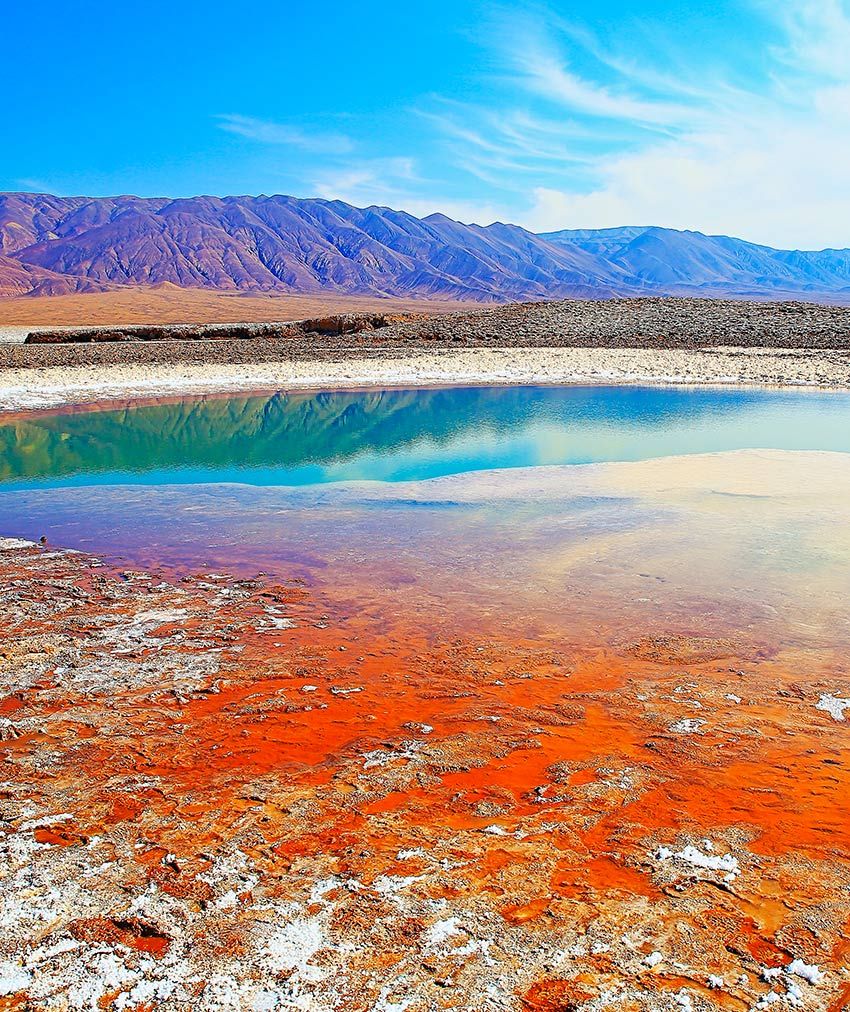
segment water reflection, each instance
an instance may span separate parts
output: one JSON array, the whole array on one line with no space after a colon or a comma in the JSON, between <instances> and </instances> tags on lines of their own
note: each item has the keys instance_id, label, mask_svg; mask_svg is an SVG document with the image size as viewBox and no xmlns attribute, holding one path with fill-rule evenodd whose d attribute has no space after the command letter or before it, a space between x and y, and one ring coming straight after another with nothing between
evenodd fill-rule
<instances>
[{"instance_id":1,"label":"water reflection","mask_svg":"<svg viewBox=\"0 0 850 1012\"><path fill-rule=\"evenodd\" d=\"M193 398L111 409L42 413L0 421L0 479L6 489L59 485L240 482L261 485L295 485L344 480L412 480L492 468L639 459L677 454L747 448L850 450L850 395L824 392L701 390L627 387L494 387L287 394Z\"/></svg>"}]
</instances>

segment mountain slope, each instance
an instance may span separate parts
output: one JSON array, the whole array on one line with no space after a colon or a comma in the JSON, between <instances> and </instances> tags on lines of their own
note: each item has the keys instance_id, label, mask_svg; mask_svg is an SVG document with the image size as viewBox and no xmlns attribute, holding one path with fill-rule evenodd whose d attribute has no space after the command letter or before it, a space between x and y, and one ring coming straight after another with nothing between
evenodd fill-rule
<instances>
[{"instance_id":1,"label":"mountain slope","mask_svg":"<svg viewBox=\"0 0 850 1012\"><path fill-rule=\"evenodd\" d=\"M822 295L850 295L850 250L782 251L732 238L656 227L626 227L600 230L566 230L544 234L544 238L564 248L579 248L604 259L640 284L663 291L679 294L699 294L702 288L713 294L762 295L795 293Z\"/></svg>"},{"instance_id":2,"label":"mountain slope","mask_svg":"<svg viewBox=\"0 0 850 1012\"><path fill-rule=\"evenodd\" d=\"M622 287L621 272L581 249L554 245L514 226L466 226L436 214L425 220L385 208L358 209L339 201L299 200L289 197L202 197L172 201L132 198L65 199L39 195L13 194L0 196L0 252L40 278L40 272L66 277L69 287L86 283L102 287L172 283L182 286L228 290L461 298L483 301L614 294ZM43 290L34 279L32 291Z\"/></svg>"},{"instance_id":3,"label":"mountain slope","mask_svg":"<svg viewBox=\"0 0 850 1012\"><path fill-rule=\"evenodd\" d=\"M99 291L164 284L217 291L455 299L491 302L627 295L695 294L728 296L781 297L850 301L850 249L815 252L780 251L734 239L651 227L560 231L538 236L512 224L466 225L436 213L423 219L384 207L357 208L343 202L275 196L198 197L182 199L121 197L95 198L12 193L0 195L0 297Z\"/></svg>"}]
</instances>

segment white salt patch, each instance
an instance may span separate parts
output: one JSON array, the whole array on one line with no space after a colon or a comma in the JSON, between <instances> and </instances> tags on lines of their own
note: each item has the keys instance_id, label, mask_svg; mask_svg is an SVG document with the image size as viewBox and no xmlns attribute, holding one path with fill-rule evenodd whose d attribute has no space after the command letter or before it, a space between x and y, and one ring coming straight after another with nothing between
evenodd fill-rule
<instances>
[{"instance_id":1,"label":"white salt patch","mask_svg":"<svg viewBox=\"0 0 850 1012\"><path fill-rule=\"evenodd\" d=\"M72 813L62 813L52 816L46 816L26 821L20 824L19 831L24 832L46 827L74 819Z\"/></svg>"},{"instance_id":2,"label":"white salt patch","mask_svg":"<svg viewBox=\"0 0 850 1012\"><path fill-rule=\"evenodd\" d=\"M725 694L725 699L736 704L740 704L742 702L742 698L732 693Z\"/></svg>"},{"instance_id":3,"label":"white salt patch","mask_svg":"<svg viewBox=\"0 0 850 1012\"><path fill-rule=\"evenodd\" d=\"M383 766L400 759L412 760L420 758L418 753L423 746L420 742L413 741L403 743L401 749L395 750L373 750L364 754L364 769L368 769Z\"/></svg>"},{"instance_id":4,"label":"white salt patch","mask_svg":"<svg viewBox=\"0 0 850 1012\"><path fill-rule=\"evenodd\" d=\"M308 967L308 961L324 946L324 936L319 918L298 918L277 931L268 940L266 950L269 966L274 971L298 971L303 978L318 980L325 974L317 967Z\"/></svg>"},{"instance_id":5,"label":"white salt patch","mask_svg":"<svg viewBox=\"0 0 850 1012\"><path fill-rule=\"evenodd\" d=\"M709 988L714 990L722 988L724 985L724 978L713 974L708 976L707 983Z\"/></svg>"},{"instance_id":6,"label":"white salt patch","mask_svg":"<svg viewBox=\"0 0 850 1012\"><path fill-rule=\"evenodd\" d=\"M29 955L26 962L28 968L36 966L40 963L66 952L73 951L81 947L81 943L72 939L64 939L51 946L43 945L33 950Z\"/></svg>"},{"instance_id":7,"label":"white salt patch","mask_svg":"<svg viewBox=\"0 0 850 1012\"><path fill-rule=\"evenodd\" d=\"M226 910L235 908L238 901L238 895L234 890L230 889L221 896L215 901L216 908L220 910Z\"/></svg>"},{"instance_id":8,"label":"white salt patch","mask_svg":"<svg viewBox=\"0 0 850 1012\"><path fill-rule=\"evenodd\" d=\"M111 631L113 637L129 639L140 643L161 644L161 639L151 639L150 634L163 625L178 623L187 617L188 613L183 607L167 610L160 610L154 609L137 612L129 622L115 624Z\"/></svg>"},{"instance_id":9,"label":"white salt patch","mask_svg":"<svg viewBox=\"0 0 850 1012\"><path fill-rule=\"evenodd\" d=\"M395 899L395 894L421 880L425 876L392 876L382 875L374 880L373 889L381 895L391 896Z\"/></svg>"},{"instance_id":10,"label":"white salt patch","mask_svg":"<svg viewBox=\"0 0 850 1012\"><path fill-rule=\"evenodd\" d=\"M763 996L753 1007L756 1010L764 1009L782 1000L783 997L780 993L772 991Z\"/></svg>"},{"instance_id":11,"label":"white salt patch","mask_svg":"<svg viewBox=\"0 0 850 1012\"><path fill-rule=\"evenodd\" d=\"M159 980L157 981L142 981L135 985L130 991L119 996L115 1004L116 1008L136 1008L140 1005L154 1007L163 1001L167 1000L176 989L176 984L169 980Z\"/></svg>"},{"instance_id":12,"label":"white salt patch","mask_svg":"<svg viewBox=\"0 0 850 1012\"><path fill-rule=\"evenodd\" d=\"M706 722L705 720L696 718L683 718L670 726L669 731L679 734L700 734Z\"/></svg>"},{"instance_id":13,"label":"white salt patch","mask_svg":"<svg viewBox=\"0 0 850 1012\"><path fill-rule=\"evenodd\" d=\"M786 1001L794 1007L800 1007L803 1003L803 993L800 987L793 981L789 981L787 984Z\"/></svg>"},{"instance_id":14,"label":"white salt patch","mask_svg":"<svg viewBox=\"0 0 850 1012\"><path fill-rule=\"evenodd\" d=\"M276 630L283 630L295 628L297 624L295 621L287 617L278 617L269 615L268 620L270 627Z\"/></svg>"},{"instance_id":15,"label":"white salt patch","mask_svg":"<svg viewBox=\"0 0 850 1012\"><path fill-rule=\"evenodd\" d=\"M460 924L459 918L452 916L452 917L442 920L436 922L430 926L426 934L426 938L429 945L436 947L443 943L449 938L465 931Z\"/></svg>"},{"instance_id":16,"label":"white salt patch","mask_svg":"<svg viewBox=\"0 0 850 1012\"><path fill-rule=\"evenodd\" d=\"M21 965L3 959L0 963L0 996L6 996L22 990L28 987L31 981L31 976Z\"/></svg>"},{"instance_id":17,"label":"white salt patch","mask_svg":"<svg viewBox=\"0 0 850 1012\"><path fill-rule=\"evenodd\" d=\"M813 965L807 964L798 958L795 958L785 969L786 974L794 975L806 980L812 984L817 984L822 980L825 974L817 965ZM847 705L850 706L850 700Z\"/></svg>"},{"instance_id":18,"label":"white salt patch","mask_svg":"<svg viewBox=\"0 0 850 1012\"><path fill-rule=\"evenodd\" d=\"M476 939L470 938L466 945L454 950L454 955L460 957L479 954L486 966L495 966L495 962L489 953L493 943L491 939Z\"/></svg>"},{"instance_id":19,"label":"white salt patch","mask_svg":"<svg viewBox=\"0 0 850 1012\"><path fill-rule=\"evenodd\" d=\"M722 856L716 856L712 854L705 854L692 845L688 845L676 855L679 859L695 866L717 871L724 871L738 874L740 870L739 864L736 858L728 853Z\"/></svg>"},{"instance_id":20,"label":"white salt patch","mask_svg":"<svg viewBox=\"0 0 850 1012\"><path fill-rule=\"evenodd\" d=\"M823 694L816 705L816 709L829 713L835 721L844 721L844 711L850 707L850 699L835 696L831 694Z\"/></svg>"},{"instance_id":21,"label":"white salt patch","mask_svg":"<svg viewBox=\"0 0 850 1012\"><path fill-rule=\"evenodd\" d=\"M35 547L35 543L24 539L12 538L2 537L4 538L0 538L0 551L4 551Z\"/></svg>"},{"instance_id":22,"label":"white salt patch","mask_svg":"<svg viewBox=\"0 0 850 1012\"><path fill-rule=\"evenodd\" d=\"M690 843L688 845L678 852L674 852L669 848L662 846L657 849L655 857L660 861L678 860L692 866L714 871L726 872L725 881L734 881L740 871L739 861L729 853L720 856L704 853Z\"/></svg>"},{"instance_id":23,"label":"white salt patch","mask_svg":"<svg viewBox=\"0 0 850 1012\"><path fill-rule=\"evenodd\" d=\"M643 961L646 966L653 968L661 962L663 958L662 954L658 951L654 951L646 956Z\"/></svg>"},{"instance_id":24,"label":"white salt patch","mask_svg":"<svg viewBox=\"0 0 850 1012\"><path fill-rule=\"evenodd\" d=\"M252 1012L274 1012L281 1007L282 1003L278 994L272 991L263 990L259 992L253 997L251 1005Z\"/></svg>"},{"instance_id":25,"label":"white salt patch","mask_svg":"<svg viewBox=\"0 0 850 1012\"><path fill-rule=\"evenodd\" d=\"M418 732L426 735L432 733L434 729L433 726L424 723L412 721L406 723L404 727L412 731L418 731Z\"/></svg>"}]
</instances>

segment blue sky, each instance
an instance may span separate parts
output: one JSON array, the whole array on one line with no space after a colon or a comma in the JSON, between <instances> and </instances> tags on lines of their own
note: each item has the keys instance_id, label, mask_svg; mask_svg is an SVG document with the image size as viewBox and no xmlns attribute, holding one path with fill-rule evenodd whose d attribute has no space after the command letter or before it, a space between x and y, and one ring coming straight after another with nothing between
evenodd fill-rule
<instances>
[{"instance_id":1,"label":"blue sky","mask_svg":"<svg viewBox=\"0 0 850 1012\"><path fill-rule=\"evenodd\" d=\"M37 5L11 4L4 13L6 100L0 148L0 189L44 190L56 193L174 195L280 192L402 207L420 215L438 210L466 221L510 220L537 230L650 223L732 234L777 246L850 246L850 0L717 0L707 3L576 0L524 6L473 0L435 0L423 5L373 0L275 3L69 3L45 0Z\"/></svg>"}]
</instances>

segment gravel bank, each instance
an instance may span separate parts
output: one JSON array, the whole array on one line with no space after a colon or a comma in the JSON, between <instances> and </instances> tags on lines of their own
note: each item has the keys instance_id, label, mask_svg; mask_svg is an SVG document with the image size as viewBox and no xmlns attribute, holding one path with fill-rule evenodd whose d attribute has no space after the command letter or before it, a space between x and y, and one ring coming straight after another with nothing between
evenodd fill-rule
<instances>
[{"instance_id":1,"label":"gravel bank","mask_svg":"<svg viewBox=\"0 0 850 1012\"><path fill-rule=\"evenodd\" d=\"M119 363L173 363L196 362L251 363L314 358L360 350L414 350L467 347L657 348L685 350L722 346L837 350L850 348L850 309L802 303L756 303L690 299L624 299L607 301L572 301L518 304L424 317L360 333L300 333L297 325L281 323L238 327L195 328L194 340L152 340L0 347L0 368ZM181 336L178 328L161 328L163 335ZM214 329L216 338L205 336ZM236 336L247 331L245 340Z\"/></svg>"},{"instance_id":2,"label":"gravel bank","mask_svg":"<svg viewBox=\"0 0 850 1012\"><path fill-rule=\"evenodd\" d=\"M24 409L130 398L220 391L411 386L469 384L596 383L805 385L850 388L850 352L774 351L721 347L702 351L586 348L487 348L459 350L434 349L426 352L328 354L323 358L241 364L182 363L178 365L156 364L121 364L0 370L0 410Z\"/></svg>"},{"instance_id":3,"label":"gravel bank","mask_svg":"<svg viewBox=\"0 0 850 1012\"><path fill-rule=\"evenodd\" d=\"M822 387L850 387L850 309L798 303L744 303L691 299L631 299L610 301L521 304L421 318L361 333L300 333L281 323L281 336L270 336L266 325L248 339L214 338L0 346L0 408L17 409L141 396L253 389L504 383L628 382L640 383L812 385Z\"/></svg>"},{"instance_id":4,"label":"gravel bank","mask_svg":"<svg viewBox=\"0 0 850 1012\"><path fill-rule=\"evenodd\" d=\"M686 349L726 346L744 347L850 349L850 309L797 302L763 303L685 298L660 298L518 304L401 324L381 333L404 340L430 340L449 344L457 342L488 346L515 345L571 347L611 347Z\"/></svg>"}]
</instances>

